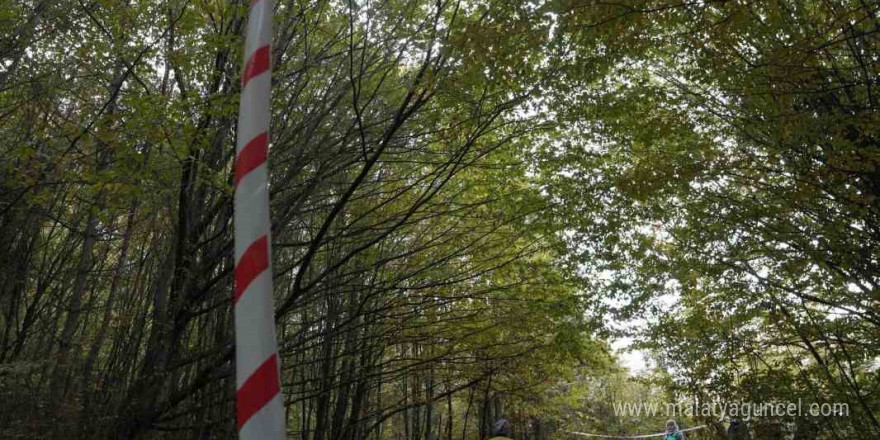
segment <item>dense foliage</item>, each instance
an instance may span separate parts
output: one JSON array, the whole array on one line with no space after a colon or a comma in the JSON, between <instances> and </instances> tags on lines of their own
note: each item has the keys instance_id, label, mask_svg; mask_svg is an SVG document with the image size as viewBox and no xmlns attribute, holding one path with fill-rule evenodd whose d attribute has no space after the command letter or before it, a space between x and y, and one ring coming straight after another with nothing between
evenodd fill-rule
<instances>
[{"instance_id":1,"label":"dense foliage","mask_svg":"<svg viewBox=\"0 0 880 440\"><path fill-rule=\"evenodd\" d=\"M878 114L880 5L866 0L673 1L663 0L432 1L276 0L270 155L275 301L289 438L308 440L423 440L487 438L490 422L503 415L513 421L517 438L568 438L567 430L627 434L661 430L663 418L623 419L608 406L616 400L669 401L676 394L734 401L846 402L849 416L762 420L756 433L770 439L786 428L802 438L870 438L880 436L880 157ZM247 2L235 0L0 0L0 438L235 438L232 306L232 167ZM605 341L625 334L653 356L654 369L636 381L617 367ZM687 423L712 423L704 438L722 433L716 422L696 417Z\"/></svg>"}]
</instances>

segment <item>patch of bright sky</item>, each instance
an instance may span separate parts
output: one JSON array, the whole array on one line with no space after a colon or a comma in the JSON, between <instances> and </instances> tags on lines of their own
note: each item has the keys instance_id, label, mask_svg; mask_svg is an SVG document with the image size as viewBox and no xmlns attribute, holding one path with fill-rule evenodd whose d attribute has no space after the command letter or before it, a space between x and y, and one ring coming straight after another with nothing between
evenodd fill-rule
<instances>
[{"instance_id":1,"label":"patch of bright sky","mask_svg":"<svg viewBox=\"0 0 880 440\"><path fill-rule=\"evenodd\" d=\"M612 341L611 346L614 353L617 357L621 366L627 369L631 374L636 375L649 372L654 366L653 362L649 359L644 351L630 348L634 341L631 337L622 337Z\"/></svg>"}]
</instances>

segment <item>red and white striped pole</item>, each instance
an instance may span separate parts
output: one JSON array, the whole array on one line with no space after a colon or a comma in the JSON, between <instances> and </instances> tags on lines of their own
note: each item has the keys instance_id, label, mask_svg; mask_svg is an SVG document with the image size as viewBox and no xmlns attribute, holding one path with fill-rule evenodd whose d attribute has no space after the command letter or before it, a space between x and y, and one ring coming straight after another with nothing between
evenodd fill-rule
<instances>
[{"instance_id":1,"label":"red and white striped pole","mask_svg":"<svg viewBox=\"0 0 880 440\"><path fill-rule=\"evenodd\" d=\"M235 315L237 401L237 423L240 440L278 440L285 438L285 415L280 387L280 370L274 321L267 159L269 134L271 73L270 68L270 47L272 36L272 0L251 0L244 54L244 64L238 126L234 181L235 269L234 311Z\"/></svg>"}]
</instances>

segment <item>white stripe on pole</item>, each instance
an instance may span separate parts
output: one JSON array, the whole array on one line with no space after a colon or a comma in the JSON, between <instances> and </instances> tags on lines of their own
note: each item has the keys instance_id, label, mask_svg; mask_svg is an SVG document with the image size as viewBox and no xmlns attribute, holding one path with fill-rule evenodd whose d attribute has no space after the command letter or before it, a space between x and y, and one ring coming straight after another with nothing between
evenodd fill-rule
<instances>
[{"instance_id":1,"label":"white stripe on pole","mask_svg":"<svg viewBox=\"0 0 880 440\"><path fill-rule=\"evenodd\" d=\"M237 424L241 440L279 440L285 437L285 416L280 383L280 370L274 321L267 161L268 151L271 82L270 55L272 16L272 0L251 0L245 46L240 108L238 122L234 185L235 265L234 313L235 317L236 352Z\"/></svg>"}]
</instances>

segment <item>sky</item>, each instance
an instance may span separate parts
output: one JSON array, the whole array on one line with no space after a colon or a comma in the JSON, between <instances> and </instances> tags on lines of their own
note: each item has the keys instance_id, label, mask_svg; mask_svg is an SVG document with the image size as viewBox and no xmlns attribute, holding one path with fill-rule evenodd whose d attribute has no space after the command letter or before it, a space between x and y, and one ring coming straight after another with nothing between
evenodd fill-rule
<instances>
[{"instance_id":1,"label":"sky","mask_svg":"<svg viewBox=\"0 0 880 440\"><path fill-rule=\"evenodd\" d=\"M635 375L644 372L648 371L648 361L644 352L640 350L634 350L630 351L626 349L633 343L632 338L625 337L612 341L611 345L614 352L617 355L621 365L629 370L631 374Z\"/></svg>"}]
</instances>

